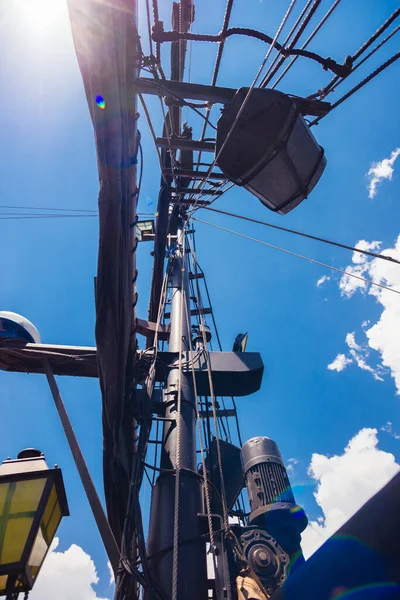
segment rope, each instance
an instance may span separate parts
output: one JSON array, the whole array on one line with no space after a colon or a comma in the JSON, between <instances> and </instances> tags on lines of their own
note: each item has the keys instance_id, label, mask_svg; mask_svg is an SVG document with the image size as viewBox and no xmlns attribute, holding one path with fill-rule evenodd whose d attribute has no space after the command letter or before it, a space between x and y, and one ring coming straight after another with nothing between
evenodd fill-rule
<instances>
[{"instance_id":1,"label":"rope","mask_svg":"<svg viewBox=\"0 0 400 600\"><path fill-rule=\"evenodd\" d=\"M211 310L211 316L217 340L219 351L222 351L222 345L215 317L211 299L205 274L203 270L198 263L193 261L195 274L197 274L199 268L203 275L203 280L206 293L207 297L208 304ZM238 438L240 446L243 446L241 435L235 399L234 397L231 397L232 402L235 413L235 420L237 431ZM191 252L191 256L196 256L196 250L195 237L193 232L192 237L193 242ZM232 440L231 435L229 423L229 419L227 417L226 422L230 441ZM198 277L196 278L197 287L199 291ZM222 398L223 402L223 408L227 408L225 406L224 398Z\"/></svg>"},{"instance_id":2,"label":"rope","mask_svg":"<svg viewBox=\"0 0 400 600\"><path fill-rule=\"evenodd\" d=\"M216 84L219 72L223 52L226 39L222 39L219 43L216 60L213 73L211 85L213 88ZM228 28L234 0L227 0L221 33L222 35L226 35Z\"/></svg>"},{"instance_id":3,"label":"rope","mask_svg":"<svg viewBox=\"0 0 400 600\"><path fill-rule=\"evenodd\" d=\"M155 480L156 474L155 467L157 466L158 450L158 443L155 443L154 462L154 469L152 475L151 485L154 486L155 484ZM157 442L160 440L159 439L159 422L157 419L156 424L156 431L155 438Z\"/></svg>"},{"instance_id":4,"label":"rope","mask_svg":"<svg viewBox=\"0 0 400 600\"><path fill-rule=\"evenodd\" d=\"M259 87L265 87L272 76L274 75L286 59L286 57L283 57L278 53L275 57L263 78L261 82ZM285 47L291 38L298 27L301 20L310 6L313 0L308 0L302 11L296 21L292 28L288 34L282 45ZM295 39L291 43L290 47L292 47L297 41L301 34L301 31L296 34ZM279 59L279 63L276 67L273 72L272 70ZM269 77L271 71L271 77ZM304 26L302 24L301 28Z\"/></svg>"},{"instance_id":5,"label":"rope","mask_svg":"<svg viewBox=\"0 0 400 600\"><path fill-rule=\"evenodd\" d=\"M160 165L161 173L163 179L165 184L168 185L168 181L163 171L164 168L160 151L157 145L157 138L151 119L151 117L146 104L144 100L143 95L139 93L138 96L143 108L150 131L154 144Z\"/></svg>"},{"instance_id":6,"label":"rope","mask_svg":"<svg viewBox=\"0 0 400 600\"><path fill-rule=\"evenodd\" d=\"M170 96L176 99L179 103L178 105L186 106L191 109L195 112L204 120L215 130L218 129L209 121L210 120L197 109L199 108L204 108L206 105L192 103L187 101L181 96L177 94L172 92L168 87L159 82L154 80L151 84L162 89Z\"/></svg>"},{"instance_id":7,"label":"rope","mask_svg":"<svg viewBox=\"0 0 400 600\"><path fill-rule=\"evenodd\" d=\"M176 446L175 467L176 471L175 478L175 491L174 514L173 549L173 563L172 586L172 600L178 600L178 585L179 563L179 516L180 482L180 457L181 415L182 385L182 359L183 341L182 337L183 321L183 309L181 312L179 326L179 351L178 374L177 414L176 427ZM186 225L183 225L182 232L182 240L177 240L177 244L182 246L181 252L182 254L182 271L185 267L185 247L184 238ZM185 303L184 276L182 272L181 283L181 301Z\"/></svg>"},{"instance_id":8,"label":"rope","mask_svg":"<svg viewBox=\"0 0 400 600\"><path fill-rule=\"evenodd\" d=\"M211 399L212 401L212 409L214 422L216 446L221 487L223 518L224 528L227 534L230 530L224 480L222 465L222 459L219 441L219 430L217 413L215 397L213 383L210 357L208 349L208 344L206 336L204 317L202 313L203 305L199 285L198 288L198 297L200 312L201 328L207 371ZM192 253L194 263L197 263L196 252Z\"/></svg>"},{"instance_id":9,"label":"rope","mask_svg":"<svg viewBox=\"0 0 400 600\"><path fill-rule=\"evenodd\" d=\"M365 255L375 258L384 260L399 264L400 264L400 261L390 256L380 254L354 247L330 240L324 238L301 232L280 226L241 215L209 207L201 207L207 210L233 217L246 221L258 224L304 237L345 249Z\"/></svg>"},{"instance_id":10,"label":"rope","mask_svg":"<svg viewBox=\"0 0 400 600\"><path fill-rule=\"evenodd\" d=\"M34 210L39 210L71 212L97 213L97 210L82 209L78 209L49 207L43 207L21 206L16 206L6 205L0 204L0 208L11 209Z\"/></svg>"},{"instance_id":11,"label":"rope","mask_svg":"<svg viewBox=\"0 0 400 600\"><path fill-rule=\"evenodd\" d=\"M397 18L400 14L400 9L396 9L392 14L375 32L359 49L352 57L352 61L355 62L369 47ZM327 86L323 89L321 93L321 97L326 97L328 93L332 91L339 79L336 75Z\"/></svg>"},{"instance_id":12,"label":"rope","mask_svg":"<svg viewBox=\"0 0 400 600\"><path fill-rule=\"evenodd\" d=\"M162 22L160 22L153 29L153 39L158 42L174 42L186 40L209 42L221 42L233 35L243 35L248 37L252 37L270 45L272 50L274 48L284 56L301 56L315 61L322 65L325 70L330 70L334 73L342 77L347 75L350 69L350 65L346 64L340 64L331 58L325 58L316 53L308 51L302 48L298 49L293 48L287 49L282 45L268 35L262 32L248 28L243 28L237 27L228 29L224 34L213 35L211 34L196 34L189 32L179 32L175 31L165 32L162 27ZM297 0L292 0L292 6Z\"/></svg>"},{"instance_id":13,"label":"rope","mask_svg":"<svg viewBox=\"0 0 400 600\"><path fill-rule=\"evenodd\" d=\"M280 251L324 267L357 279L378 287L395 293L400 295L400 291L394 289L351 273L346 271L321 262L288 250L284 249L280 247L246 235L199 219L197 217L193 217L194 220L213 227L236 235L263 245Z\"/></svg>"},{"instance_id":14,"label":"rope","mask_svg":"<svg viewBox=\"0 0 400 600\"><path fill-rule=\"evenodd\" d=\"M400 51L394 55L374 71L357 85L348 92L343 96L335 103L331 107L329 113L340 105L368 83L392 64L400 58ZM309 125L310 127L316 124L318 124L323 117L318 117L312 121Z\"/></svg>"},{"instance_id":15,"label":"rope","mask_svg":"<svg viewBox=\"0 0 400 600\"><path fill-rule=\"evenodd\" d=\"M199 411L199 399L195 374L193 356L193 350L190 344L189 350L191 361L191 367L195 400L196 420L199 436L199 441L202 467L203 471L203 483L205 499L206 509L210 540L211 549L214 563L215 568L215 547L216 549L211 512L211 505L205 456L202 430L201 425L201 421ZM186 301L184 301L187 324L188 329L190 332L190 321Z\"/></svg>"},{"instance_id":16,"label":"rope","mask_svg":"<svg viewBox=\"0 0 400 600\"><path fill-rule=\"evenodd\" d=\"M167 109L169 120L170 130L167 124L167 114L166 114L163 100L160 96L160 102L165 124L165 130L168 143L169 150L171 163L171 176L173 180L176 187L177 187L176 177L174 173L174 169L176 169L177 165L176 159L175 157L175 153L172 147L172 142L171 133L173 130L173 125L171 111Z\"/></svg>"},{"instance_id":17,"label":"rope","mask_svg":"<svg viewBox=\"0 0 400 600\"><path fill-rule=\"evenodd\" d=\"M328 19L339 4L341 0L336 0L329 10L326 13L314 30L303 45L301 49L305 49L316 35ZM272 86L272 89L274 89L293 65L299 57L295 56L290 62L282 73L277 79ZM344 73L344 77L351 73L351 67L345 75ZM349 65L353 64L349 60ZM335 74L339 77L339 72Z\"/></svg>"},{"instance_id":18,"label":"rope","mask_svg":"<svg viewBox=\"0 0 400 600\"><path fill-rule=\"evenodd\" d=\"M352 57L354 61L359 58L365 51L394 21L396 19L400 16L400 8L397 8L390 16L376 31L359 49Z\"/></svg>"},{"instance_id":19,"label":"rope","mask_svg":"<svg viewBox=\"0 0 400 600\"><path fill-rule=\"evenodd\" d=\"M208 170L206 177L202 180L198 186L194 188L195 192L202 190L207 182L213 170L233 131L245 108L252 92L265 66L279 36L295 4L296 0L292 0L285 14L268 50L248 91L231 127L226 137ZM195 208L199 198L198 198L194 204L193 209Z\"/></svg>"},{"instance_id":20,"label":"rope","mask_svg":"<svg viewBox=\"0 0 400 600\"><path fill-rule=\"evenodd\" d=\"M30 215L8 216L0 216L0 220L25 220L36 219L63 218L80 218L91 217L95 217L98 215L72 215L46 214L45 215L39 214L34 215ZM3 213L6 214L8 213Z\"/></svg>"},{"instance_id":21,"label":"rope","mask_svg":"<svg viewBox=\"0 0 400 600\"><path fill-rule=\"evenodd\" d=\"M147 22L148 30L149 44L149 48L150 56L153 56L153 42L151 34L151 28L150 11L149 0L146 0L146 10Z\"/></svg>"},{"instance_id":22,"label":"rope","mask_svg":"<svg viewBox=\"0 0 400 600\"><path fill-rule=\"evenodd\" d=\"M159 21L158 0L152 0L153 15L154 23L155 24ZM159 41L156 44L156 61L159 67L161 67L160 45Z\"/></svg>"},{"instance_id":23,"label":"rope","mask_svg":"<svg viewBox=\"0 0 400 600\"><path fill-rule=\"evenodd\" d=\"M400 26L397 26L392 32L373 49L359 62L353 66L351 75L374 54L382 47L400 30ZM338 87L347 79L342 77L337 84L330 88L329 93L335 92ZM325 94L324 90L320 90L322 91L315 95L314 97L318 96L319 98L323 94Z\"/></svg>"},{"instance_id":24,"label":"rope","mask_svg":"<svg viewBox=\"0 0 400 600\"><path fill-rule=\"evenodd\" d=\"M120 557L120 552L91 477L66 409L63 400L48 359L43 359L43 366L44 370L54 402L76 466L83 486L100 534L110 562L112 566L114 573L117 573Z\"/></svg>"}]
</instances>

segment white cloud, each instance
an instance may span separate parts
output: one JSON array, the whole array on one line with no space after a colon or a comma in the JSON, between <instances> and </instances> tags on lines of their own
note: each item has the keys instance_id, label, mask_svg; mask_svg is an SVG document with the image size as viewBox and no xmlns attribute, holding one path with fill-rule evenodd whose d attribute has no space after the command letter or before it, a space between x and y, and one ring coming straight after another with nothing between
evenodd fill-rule
<instances>
[{"instance_id":1,"label":"white cloud","mask_svg":"<svg viewBox=\"0 0 400 600\"><path fill-rule=\"evenodd\" d=\"M377 492L396 474L400 467L392 454L383 451L378 448L377 429L364 428L351 439L345 449L343 454L330 457L319 454L313 454L309 468L309 475L318 482L317 490L314 494L317 503L324 514L315 521L311 521L302 535L302 546L305 556L309 557L318 547L350 518L368 500Z\"/></svg>"},{"instance_id":2,"label":"white cloud","mask_svg":"<svg viewBox=\"0 0 400 600\"><path fill-rule=\"evenodd\" d=\"M294 471L294 467L299 463L298 459L294 458L289 458L286 462L286 468L288 472L293 473Z\"/></svg>"},{"instance_id":3,"label":"white cloud","mask_svg":"<svg viewBox=\"0 0 400 600\"><path fill-rule=\"evenodd\" d=\"M400 438L400 434L397 433L393 431L393 426L391 421L387 421L387 422L385 425L380 428L380 430L390 434L394 439L399 440Z\"/></svg>"},{"instance_id":4,"label":"white cloud","mask_svg":"<svg viewBox=\"0 0 400 600\"><path fill-rule=\"evenodd\" d=\"M361 346L355 342L355 332L347 333L345 341L349 348L354 350L358 351L362 350Z\"/></svg>"},{"instance_id":5,"label":"white cloud","mask_svg":"<svg viewBox=\"0 0 400 600\"><path fill-rule=\"evenodd\" d=\"M347 358L344 354L338 354L332 363L328 364L327 368L330 370L340 372L345 369L347 365L353 362L352 360Z\"/></svg>"},{"instance_id":6,"label":"white cloud","mask_svg":"<svg viewBox=\"0 0 400 600\"><path fill-rule=\"evenodd\" d=\"M359 345L355 340L355 332L347 333L345 341L349 348L349 354L354 360L358 367L363 370L370 372L376 380L383 381L383 379L378 373L383 371L379 366L375 369L365 362L369 355L367 348Z\"/></svg>"},{"instance_id":7,"label":"white cloud","mask_svg":"<svg viewBox=\"0 0 400 600\"><path fill-rule=\"evenodd\" d=\"M322 286L325 282L329 281L331 278L330 276L326 276L324 275L319 278L316 284L317 288L318 287Z\"/></svg>"},{"instance_id":8,"label":"white cloud","mask_svg":"<svg viewBox=\"0 0 400 600\"><path fill-rule=\"evenodd\" d=\"M54 600L55 596L59 600L108 600L103 598L98 597L93 587L99 581L94 563L89 555L80 547L74 544L64 552L56 552L59 543L59 539L55 538L41 570L34 588L29 596L30 600Z\"/></svg>"},{"instance_id":9,"label":"white cloud","mask_svg":"<svg viewBox=\"0 0 400 600\"><path fill-rule=\"evenodd\" d=\"M369 198L374 198L377 193L377 187L382 179L387 179L391 181L394 170L393 166L397 158L400 154L400 148L396 148L391 154L390 158L386 158L379 162L373 163L367 174L370 180L368 187L369 194Z\"/></svg>"},{"instance_id":10,"label":"white cloud","mask_svg":"<svg viewBox=\"0 0 400 600\"><path fill-rule=\"evenodd\" d=\"M351 297L358 289L365 290L368 286L367 282L360 279L357 279L353 276L362 277L368 280L369 260L368 256L357 252L353 252L352 261L353 264L345 268L345 269L349 275L344 275L341 277L339 285L342 296ZM359 240L354 247L366 251L376 251L380 248L381 242L377 241L368 242L364 240Z\"/></svg>"},{"instance_id":11,"label":"white cloud","mask_svg":"<svg viewBox=\"0 0 400 600\"><path fill-rule=\"evenodd\" d=\"M115 579L114 572L111 565L110 561L108 561L107 564L108 570L109 568L110 576L110 585L114 584L115 583Z\"/></svg>"},{"instance_id":12,"label":"white cloud","mask_svg":"<svg viewBox=\"0 0 400 600\"><path fill-rule=\"evenodd\" d=\"M342 294L350 298L357 290L361 290L376 298L377 303L381 305L382 309L381 315L376 322L371 324L371 320L363 319L361 323L361 331L360 335L365 336L365 342L360 344L356 342L354 332L346 335L346 343L349 348L348 356L340 353L328 368L332 370L342 371L352 360L360 369L370 372L376 380L383 381L383 376L389 372L394 379L398 395L400 392L400 345L398 341L398 333L400 326L400 300L399 295L382 288L352 279L345 275L341 278L339 285ZM374 259L354 253L352 259L352 264L345 269L349 271L354 271L370 280L398 291L400 291L400 266L395 263L376 258ZM381 254L400 260L400 235L393 247L381 250ZM368 242L362 240L357 243L357 247L376 250L380 247L381 243L376 241ZM377 351L377 364L374 368L366 361L370 359L370 350Z\"/></svg>"}]
</instances>

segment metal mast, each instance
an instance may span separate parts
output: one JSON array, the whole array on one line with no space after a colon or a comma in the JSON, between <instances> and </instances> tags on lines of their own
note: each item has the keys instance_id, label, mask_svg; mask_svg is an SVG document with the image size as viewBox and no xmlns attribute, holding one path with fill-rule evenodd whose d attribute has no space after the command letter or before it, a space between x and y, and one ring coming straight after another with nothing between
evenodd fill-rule
<instances>
[{"instance_id":1,"label":"metal mast","mask_svg":"<svg viewBox=\"0 0 400 600\"><path fill-rule=\"evenodd\" d=\"M179 217L172 267L171 282L172 294L169 351L176 356L169 374L163 400L165 408L165 421L163 431L163 446L161 458L161 473L153 490L148 542L149 563L155 577L169 597L200 599L206 598L206 557L203 544L194 543L183 544L184 541L198 539L200 535L198 514L202 512L202 495L201 484L196 467L196 437L195 433L196 415L196 399L194 394L191 371L182 369L183 356L187 356L191 348L189 278L188 262L185 253L185 222Z\"/></svg>"}]
</instances>

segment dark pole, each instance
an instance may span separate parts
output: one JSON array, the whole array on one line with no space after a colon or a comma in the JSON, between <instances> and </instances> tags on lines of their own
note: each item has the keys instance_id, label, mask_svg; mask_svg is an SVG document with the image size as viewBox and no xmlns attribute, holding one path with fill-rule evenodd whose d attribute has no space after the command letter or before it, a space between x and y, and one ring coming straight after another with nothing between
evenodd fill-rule
<instances>
[{"instance_id":1,"label":"dark pole","mask_svg":"<svg viewBox=\"0 0 400 600\"><path fill-rule=\"evenodd\" d=\"M198 514L203 512L201 483L196 470L195 400L190 369L179 371L179 352L188 353L191 343L191 335L187 317L190 313L189 275L187 259L184 255L184 224L180 219L177 231L177 244L173 262L172 278L171 327L169 351L178 354L173 367L170 371L164 395L165 417L169 420L164 423L161 463L162 472L153 489L148 542L148 552L150 564L154 575L168 596L172 598L175 488L178 443L177 434L177 419L180 419L179 519L178 525L179 539L177 599L205 600L206 596L206 563L205 544L201 542ZM178 418L177 409L179 386L181 391L181 413ZM193 541L181 545L188 540Z\"/></svg>"},{"instance_id":2,"label":"dark pole","mask_svg":"<svg viewBox=\"0 0 400 600\"><path fill-rule=\"evenodd\" d=\"M15 585L17 580L17 576L15 575L8 575L6 590L6 600L13 600L15 593Z\"/></svg>"}]
</instances>

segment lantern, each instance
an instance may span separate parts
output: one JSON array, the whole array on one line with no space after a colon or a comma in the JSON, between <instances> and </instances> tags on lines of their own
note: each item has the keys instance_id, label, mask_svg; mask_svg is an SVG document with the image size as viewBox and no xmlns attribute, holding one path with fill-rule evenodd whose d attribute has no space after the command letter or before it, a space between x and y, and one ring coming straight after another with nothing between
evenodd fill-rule
<instances>
[{"instance_id":1,"label":"lantern","mask_svg":"<svg viewBox=\"0 0 400 600\"><path fill-rule=\"evenodd\" d=\"M242 186L258 197L265 206L271 210L283 214L288 213L306 198L319 180L326 165L323 148L318 145L307 124L302 116L294 98L273 89L253 89L242 111L240 111L248 92L248 88L240 88L229 104L225 107L217 124L216 152L217 164L226 177L237 185Z\"/></svg>"},{"instance_id":2,"label":"lantern","mask_svg":"<svg viewBox=\"0 0 400 600\"><path fill-rule=\"evenodd\" d=\"M154 229L154 220L149 219L149 220L138 221L136 225L136 233L139 241L149 241L153 239L155 230Z\"/></svg>"},{"instance_id":3,"label":"lantern","mask_svg":"<svg viewBox=\"0 0 400 600\"><path fill-rule=\"evenodd\" d=\"M49 469L42 454L38 450L29 449L20 452L16 460L7 459L0 466L0 596L7 595L7 599L20 592L26 592L32 589L51 543L63 516L69 515L68 506L61 472L59 468Z\"/></svg>"},{"instance_id":4,"label":"lantern","mask_svg":"<svg viewBox=\"0 0 400 600\"><path fill-rule=\"evenodd\" d=\"M0 311L0 340L10 340L14 339L30 343L39 343L41 342L39 333L35 326L26 318L16 313L5 311Z\"/></svg>"}]
</instances>

